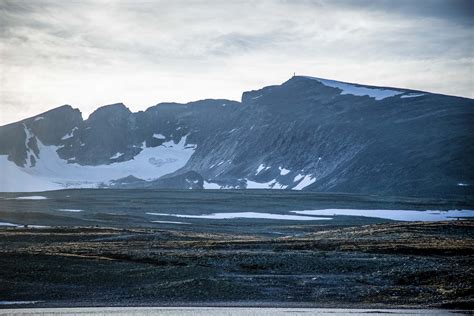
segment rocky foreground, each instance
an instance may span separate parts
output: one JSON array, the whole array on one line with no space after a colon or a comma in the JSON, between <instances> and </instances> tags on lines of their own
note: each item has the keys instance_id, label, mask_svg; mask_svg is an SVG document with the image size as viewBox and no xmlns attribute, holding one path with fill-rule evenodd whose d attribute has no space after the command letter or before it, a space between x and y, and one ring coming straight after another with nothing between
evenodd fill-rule
<instances>
[{"instance_id":1,"label":"rocky foreground","mask_svg":"<svg viewBox=\"0 0 474 316\"><path fill-rule=\"evenodd\" d=\"M305 226L304 232L275 238L260 235L216 233L155 229L128 229L83 227L71 228L1 228L0 233L0 301L35 301L35 307L78 306L97 306L198 305L354 307L431 307L472 309L474 305L474 221L452 221L432 223L392 223L340 228L328 226Z\"/></svg>"}]
</instances>

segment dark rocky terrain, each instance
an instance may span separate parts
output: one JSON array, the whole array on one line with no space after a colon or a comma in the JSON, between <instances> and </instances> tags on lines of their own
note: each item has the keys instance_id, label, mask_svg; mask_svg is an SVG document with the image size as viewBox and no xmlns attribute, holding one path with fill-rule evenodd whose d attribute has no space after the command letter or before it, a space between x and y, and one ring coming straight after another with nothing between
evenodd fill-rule
<instances>
[{"instance_id":1,"label":"dark rocky terrain","mask_svg":"<svg viewBox=\"0 0 474 316\"><path fill-rule=\"evenodd\" d=\"M282 220L270 218L250 218L216 219L169 216L173 213L193 216L218 212L254 212L288 215L293 210L340 208L391 210L432 210L473 209L473 200L404 198L272 190L97 190L68 190L32 193L0 193L0 302L35 301L34 307L199 305L204 306L296 306L365 308L428 307L472 309L474 300L474 221L468 219L434 222L398 222L382 218L355 216L330 216L332 220ZM25 224L29 227L6 227L9 223Z\"/></svg>"},{"instance_id":2,"label":"dark rocky terrain","mask_svg":"<svg viewBox=\"0 0 474 316\"><path fill-rule=\"evenodd\" d=\"M3 190L12 191L35 191L48 189L41 184L33 185L35 179L44 179L56 189L64 187L165 188L207 188L211 187L300 189L322 192L340 192L400 196L450 197L472 195L474 178L474 129L474 101L470 99L396 88L383 88L341 83L343 88L333 87L334 83L312 78L295 76L283 84L243 93L241 102L226 100L204 100L185 104L163 103L133 114L124 104L107 105L98 109L84 121L79 110L66 105L13 124L0 127L0 157L7 157L0 164L14 163L15 168L31 177L31 187L16 183L5 185ZM147 150L176 148L180 140L185 140L189 153L182 157L162 151L145 161L145 173L123 167L123 173L107 175L108 168L99 169L94 175L104 174L103 179L90 180L80 168L54 175L49 174L58 164L44 165L45 160L51 160L51 154L41 153L51 147L64 162L78 167L109 166L120 169L123 163L132 162ZM180 164L167 167L178 160ZM9 178L18 177L15 172Z\"/></svg>"},{"instance_id":3,"label":"dark rocky terrain","mask_svg":"<svg viewBox=\"0 0 474 316\"><path fill-rule=\"evenodd\" d=\"M208 305L267 306L366 307L411 307L474 308L473 283L474 228L472 220L455 222L377 224L342 228L315 225L287 227L295 232L303 230L306 234L298 236L273 237L244 233L217 233L169 229L57 228L30 229L16 228L1 228L0 236L0 301L38 301L35 307L84 306Z\"/></svg>"}]
</instances>

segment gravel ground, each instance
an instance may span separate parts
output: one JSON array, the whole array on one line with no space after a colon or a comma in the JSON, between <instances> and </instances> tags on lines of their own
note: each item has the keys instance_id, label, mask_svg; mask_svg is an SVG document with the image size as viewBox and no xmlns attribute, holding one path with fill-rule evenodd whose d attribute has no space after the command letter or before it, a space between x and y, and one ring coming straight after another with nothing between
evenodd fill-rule
<instances>
[{"instance_id":1,"label":"gravel ground","mask_svg":"<svg viewBox=\"0 0 474 316\"><path fill-rule=\"evenodd\" d=\"M474 221L391 223L344 227L305 225L303 234L291 234L275 237L258 234L222 233L199 231L182 231L173 229L70 227L32 228L0 228L0 302L37 301L30 305L0 305L0 308L23 307L152 306L227 306L387 308L451 308L472 309L474 301ZM281 229L298 231L298 227L288 226Z\"/></svg>"}]
</instances>

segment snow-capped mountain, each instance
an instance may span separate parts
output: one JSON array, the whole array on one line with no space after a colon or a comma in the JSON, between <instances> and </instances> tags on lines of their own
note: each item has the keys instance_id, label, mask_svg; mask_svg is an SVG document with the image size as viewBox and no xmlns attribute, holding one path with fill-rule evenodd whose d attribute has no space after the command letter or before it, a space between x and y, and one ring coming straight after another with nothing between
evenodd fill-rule
<instances>
[{"instance_id":1,"label":"snow-capped mountain","mask_svg":"<svg viewBox=\"0 0 474 316\"><path fill-rule=\"evenodd\" d=\"M77 187L154 188L190 188L195 189L248 188L284 189L408 196L441 196L473 194L474 177L474 100L405 89L367 86L311 77L296 76L282 84L243 93L241 102L226 100L203 100L185 104L163 103L133 114L124 104L107 105L96 110L87 120L83 120L80 111L66 105L21 121L0 127L0 191L35 191Z\"/></svg>"}]
</instances>

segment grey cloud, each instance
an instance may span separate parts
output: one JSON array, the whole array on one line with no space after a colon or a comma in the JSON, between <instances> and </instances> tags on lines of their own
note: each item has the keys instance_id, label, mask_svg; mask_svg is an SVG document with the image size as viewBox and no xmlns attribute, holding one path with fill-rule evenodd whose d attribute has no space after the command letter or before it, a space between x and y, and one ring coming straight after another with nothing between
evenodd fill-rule
<instances>
[{"instance_id":1,"label":"grey cloud","mask_svg":"<svg viewBox=\"0 0 474 316\"><path fill-rule=\"evenodd\" d=\"M243 89L254 89L264 84L275 84L286 79L294 71L341 80L413 88L472 97L473 21L473 1L452 0L344 1L339 0L263 1L176 1L36 0L2 0L0 4L2 92L0 124L16 117L16 107L32 113L65 103L76 104L86 112L101 103L125 100L143 106L163 101L183 101L206 97L225 97L238 99Z\"/></svg>"},{"instance_id":2,"label":"grey cloud","mask_svg":"<svg viewBox=\"0 0 474 316\"><path fill-rule=\"evenodd\" d=\"M352 9L356 9L369 10L383 12L387 14L398 14L406 17L425 18L433 18L445 20L457 24L473 25L474 7L474 1L470 0L399 0L395 1L391 0L359 0L355 1L347 0L324 1L325 4L337 7L344 7ZM319 6L322 1L316 1Z\"/></svg>"}]
</instances>

